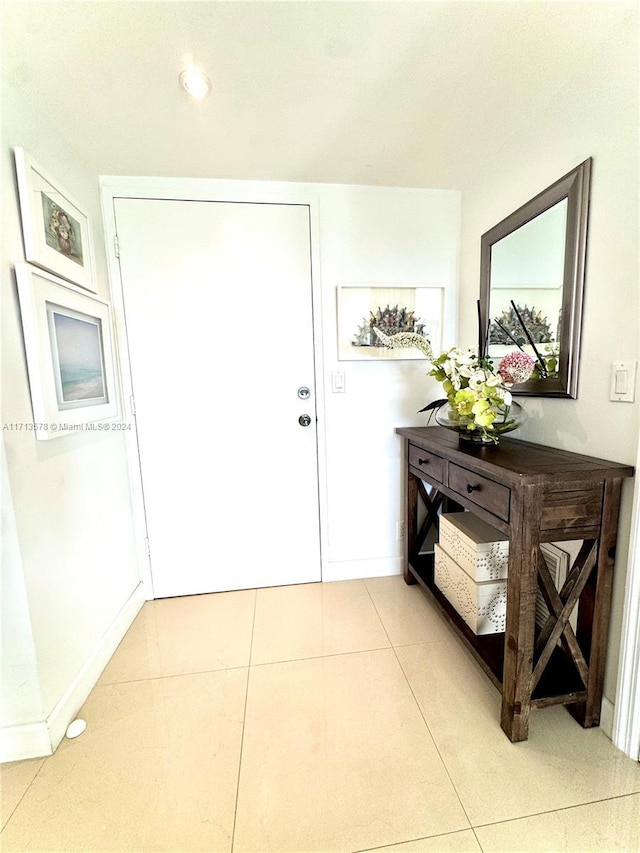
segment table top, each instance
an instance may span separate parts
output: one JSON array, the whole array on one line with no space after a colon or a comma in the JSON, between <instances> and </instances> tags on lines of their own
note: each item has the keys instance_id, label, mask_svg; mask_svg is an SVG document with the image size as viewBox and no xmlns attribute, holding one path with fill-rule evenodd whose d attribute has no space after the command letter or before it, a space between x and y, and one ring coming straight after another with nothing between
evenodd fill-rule
<instances>
[{"instance_id":1,"label":"table top","mask_svg":"<svg viewBox=\"0 0 640 853\"><path fill-rule=\"evenodd\" d=\"M503 436L498 445L478 445L460 440L457 433L440 426L396 428L396 433L421 448L435 453L452 462L512 484L522 484L555 481L590 481L631 477L635 474L632 466Z\"/></svg>"}]
</instances>

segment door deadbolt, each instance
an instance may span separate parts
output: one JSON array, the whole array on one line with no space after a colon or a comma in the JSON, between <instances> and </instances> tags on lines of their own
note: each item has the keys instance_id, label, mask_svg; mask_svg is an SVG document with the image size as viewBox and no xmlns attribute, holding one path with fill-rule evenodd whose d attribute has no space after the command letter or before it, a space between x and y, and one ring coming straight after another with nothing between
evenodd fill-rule
<instances>
[{"instance_id":1,"label":"door deadbolt","mask_svg":"<svg viewBox=\"0 0 640 853\"><path fill-rule=\"evenodd\" d=\"M308 387L303 386L298 389L297 394L300 399L304 400L309 399L311 393Z\"/></svg>"},{"instance_id":2,"label":"door deadbolt","mask_svg":"<svg viewBox=\"0 0 640 853\"><path fill-rule=\"evenodd\" d=\"M299 424L304 427L310 426L311 422L311 417L306 414L302 414L298 419Z\"/></svg>"}]
</instances>

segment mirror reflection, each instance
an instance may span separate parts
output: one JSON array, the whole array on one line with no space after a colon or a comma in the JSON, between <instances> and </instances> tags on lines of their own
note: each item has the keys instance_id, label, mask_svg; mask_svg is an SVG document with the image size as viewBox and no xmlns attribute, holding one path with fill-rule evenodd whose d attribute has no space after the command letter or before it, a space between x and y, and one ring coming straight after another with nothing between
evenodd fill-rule
<instances>
[{"instance_id":1,"label":"mirror reflection","mask_svg":"<svg viewBox=\"0 0 640 853\"><path fill-rule=\"evenodd\" d=\"M536 359L539 365L534 376L558 376L558 359L561 343L561 328L564 261L568 200L564 199L492 245L491 265L488 356L499 359L516 345Z\"/></svg>"},{"instance_id":2,"label":"mirror reflection","mask_svg":"<svg viewBox=\"0 0 640 853\"><path fill-rule=\"evenodd\" d=\"M531 379L512 388L514 394L538 396L577 397L577 390L591 163L589 158L481 236L480 351L496 361L516 347L532 356L537 364Z\"/></svg>"}]
</instances>

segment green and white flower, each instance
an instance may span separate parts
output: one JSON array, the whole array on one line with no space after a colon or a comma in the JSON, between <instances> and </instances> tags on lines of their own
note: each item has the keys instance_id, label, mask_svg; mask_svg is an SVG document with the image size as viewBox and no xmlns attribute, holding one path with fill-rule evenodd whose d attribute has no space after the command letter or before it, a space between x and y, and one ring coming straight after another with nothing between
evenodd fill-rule
<instances>
[{"instance_id":1,"label":"green and white flower","mask_svg":"<svg viewBox=\"0 0 640 853\"><path fill-rule=\"evenodd\" d=\"M441 383L447 399L441 403L448 403L450 420L454 421L460 430L481 434L483 438L497 442L499 435L513 428L513 419L509 420L509 411L512 404L512 395L509 389L515 376L520 381L525 381L530 376L535 363L531 357L523 353L510 354L502 359L496 371L491 360L478 357L474 351L453 347L434 359L432 349L427 339L415 333L403 333L387 336L374 326L375 333L384 344L392 348L401 347L417 347L431 363L432 367L428 374ZM437 401L428 405L423 411L435 408L441 401Z\"/></svg>"}]
</instances>

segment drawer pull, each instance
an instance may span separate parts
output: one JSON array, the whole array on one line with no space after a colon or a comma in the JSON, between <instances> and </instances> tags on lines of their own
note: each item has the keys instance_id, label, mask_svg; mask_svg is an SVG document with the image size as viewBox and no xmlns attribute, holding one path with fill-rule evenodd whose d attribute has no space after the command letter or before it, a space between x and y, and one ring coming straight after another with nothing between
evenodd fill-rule
<instances>
[{"instance_id":1,"label":"drawer pull","mask_svg":"<svg viewBox=\"0 0 640 853\"><path fill-rule=\"evenodd\" d=\"M425 465L429 463L429 459L426 459L418 458L418 464L421 465Z\"/></svg>"},{"instance_id":2,"label":"drawer pull","mask_svg":"<svg viewBox=\"0 0 640 853\"><path fill-rule=\"evenodd\" d=\"M475 491L479 491L480 489L480 485L477 485L467 484L466 489L469 494L473 493Z\"/></svg>"}]
</instances>

